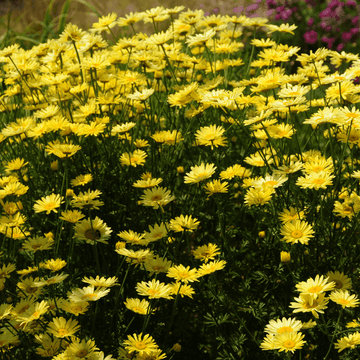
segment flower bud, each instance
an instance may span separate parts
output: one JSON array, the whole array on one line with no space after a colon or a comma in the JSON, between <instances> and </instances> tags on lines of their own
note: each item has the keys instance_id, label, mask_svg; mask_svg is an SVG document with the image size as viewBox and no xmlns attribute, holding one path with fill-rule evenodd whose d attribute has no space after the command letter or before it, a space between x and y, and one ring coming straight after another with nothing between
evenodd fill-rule
<instances>
[{"instance_id":1,"label":"flower bud","mask_svg":"<svg viewBox=\"0 0 360 360\"><path fill-rule=\"evenodd\" d=\"M280 259L282 263L287 263L291 261L291 257L290 252L288 252L282 251L280 255Z\"/></svg>"}]
</instances>

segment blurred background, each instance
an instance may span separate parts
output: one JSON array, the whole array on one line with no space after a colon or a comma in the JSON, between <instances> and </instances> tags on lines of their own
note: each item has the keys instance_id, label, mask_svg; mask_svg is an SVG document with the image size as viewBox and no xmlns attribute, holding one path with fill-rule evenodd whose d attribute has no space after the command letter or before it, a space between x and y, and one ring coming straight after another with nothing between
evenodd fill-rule
<instances>
[{"instance_id":1,"label":"blurred background","mask_svg":"<svg viewBox=\"0 0 360 360\"><path fill-rule=\"evenodd\" d=\"M153 0L150 2L142 0L120 0L114 1L110 0L100 2L96 0L88 0L87 4L92 5L101 16L114 12L121 17L132 12L141 12L160 5L166 8L171 8L182 5L191 10L202 9L206 15L245 15L250 17L257 16L266 16L267 9L265 0L185 0L181 1L163 0ZM5 15L11 14L11 27L14 31L22 33L29 29L41 31L43 28L43 22L47 8L51 3L51 15L52 19L56 19L62 12L66 0L0 0L0 15L3 22L9 18ZM86 30L91 27L93 23L97 21L97 17L83 0L72 0L68 12L67 22L71 22ZM152 25L141 22L135 24L135 30L148 33L153 31Z\"/></svg>"}]
</instances>

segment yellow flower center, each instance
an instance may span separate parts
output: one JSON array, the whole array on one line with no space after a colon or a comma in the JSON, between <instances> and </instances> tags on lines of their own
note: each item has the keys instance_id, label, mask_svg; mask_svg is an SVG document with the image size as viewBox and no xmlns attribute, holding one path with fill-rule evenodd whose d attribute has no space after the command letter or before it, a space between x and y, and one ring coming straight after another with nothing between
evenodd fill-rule
<instances>
[{"instance_id":1,"label":"yellow flower center","mask_svg":"<svg viewBox=\"0 0 360 360\"><path fill-rule=\"evenodd\" d=\"M345 305L347 305L351 302L345 299L340 299L338 300L340 304Z\"/></svg>"},{"instance_id":2,"label":"yellow flower center","mask_svg":"<svg viewBox=\"0 0 360 360\"><path fill-rule=\"evenodd\" d=\"M138 307L134 307L132 310L137 313L141 314L145 314L144 309Z\"/></svg>"},{"instance_id":3,"label":"yellow flower center","mask_svg":"<svg viewBox=\"0 0 360 360\"><path fill-rule=\"evenodd\" d=\"M293 238L299 238L303 236L303 233L300 231L296 230L292 232L291 235Z\"/></svg>"},{"instance_id":4,"label":"yellow flower center","mask_svg":"<svg viewBox=\"0 0 360 360\"><path fill-rule=\"evenodd\" d=\"M61 336L66 336L64 335L68 334L68 330L63 328L62 329L58 329L58 334Z\"/></svg>"},{"instance_id":5,"label":"yellow flower center","mask_svg":"<svg viewBox=\"0 0 360 360\"><path fill-rule=\"evenodd\" d=\"M78 353L77 351L75 355L80 358L81 358L85 357L88 353L88 351L84 349L81 349L83 350L79 350Z\"/></svg>"},{"instance_id":6,"label":"yellow flower center","mask_svg":"<svg viewBox=\"0 0 360 360\"><path fill-rule=\"evenodd\" d=\"M31 316L31 317L36 318L38 318L40 316L40 312L39 311L35 311Z\"/></svg>"},{"instance_id":7,"label":"yellow flower center","mask_svg":"<svg viewBox=\"0 0 360 360\"><path fill-rule=\"evenodd\" d=\"M284 342L283 345L285 347L289 349L294 348L294 347L296 344L295 342L291 340L288 340Z\"/></svg>"},{"instance_id":8,"label":"yellow flower center","mask_svg":"<svg viewBox=\"0 0 360 360\"><path fill-rule=\"evenodd\" d=\"M30 287L32 286L28 287L27 286L26 291L28 293L33 293L37 291L37 287Z\"/></svg>"},{"instance_id":9,"label":"yellow flower center","mask_svg":"<svg viewBox=\"0 0 360 360\"><path fill-rule=\"evenodd\" d=\"M154 296L158 294L160 292L157 290L153 289L149 289L148 291L148 295L149 294L152 296Z\"/></svg>"},{"instance_id":10,"label":"yellow flower center","mask_svg":"<svg viewBox=\"0 0 360 360\"><path fill-rule=\"evenodd\" d=\"M52 202L49 203L44 205L44 209L49 210L54 209L57 205L56 203Z\"/></svg>"},{"instance_id":11,"label":"yellow flower center","mask_svg":"<svg viewBox=\"0 0 360 360\"><path fill-rule=\"evenodd\" d=\"M131 157L130 159L130 163L137 163L139 160L139 158L137 157Z\"/></svg>"},{"instance_id":12,"label":"yellow flower center","mask_svg":"<svg viewBox=\"0 0 360 360\"><path fill-rule=\"evenodd\" d=\"M322 287L320 286L315 286L311 287L308 291L310 293L316 293L322 290Z\"/></svg>"},{"instance_id":13,"label":"yellow flower center","mask_svg":"<svg viewBox=\"0 0 360 360\"><path fill-rule=\"evenodd\" d=\"M153 269L154 271L158 272L164 269L162 266L156 265L158 266L154 266Z\"/></svg>"},{"instance_id":14,"label":"yellow flower center","mask_svg":"<svg viewBox=\"0 0 360 360\"><path fill-rule=\"evenodd\" d=\"M184 278L188 278L189 276L189 274L184 272L182 272L178 274L179 277Z\"/></svg>"},{"instance_id":15,"label":"yellow flower center","mask_svg":"<svg viewBox=\"0 0 360 360\"><path fill-rule=\"evenodd\" d=\"M319 166L314 166L312 169L313 172L319 172L325 169L323 168L325 167Z\"/></svg>"},{"instance_id":16,"label":"yellow flower center","mask_svg":"<svg viewBox=\"0 0 360 360\"><path fill-rule=\"evenodd\" d=\"M297 96L301 95L300 92L296 91L292 91L294 92L289 92L288 95Z\"/></svg>"},{"instance_id":17,"label":"yellow flower center","mask_svg":"<svg viewBox=\"0 0 360 360\"><path fill-rule=\"evenodd\" d=\"M343 210L343 212L349 214L353 212L353 209L350 207L345 207Z\"/></svg>"},{"instance_id":18,"label":"yellow flower center","mask_svg":"<svg viewBox=\"0 0 360 360\"><path fill-rule=\"evenodd\" d=\"M315 184L322 184L326 181L324 179L318 178L317 179L313 179L312 183L313 182Z\"/></svg>"},{"instance_id":19,"label":"yellow flower center","mask_svg":"<svg viewBox=\"0 0 360 360\"><path fill-rule=\"evenodd\" d=\"M347 117L356 118L360 116L359 114L355 113L347 113L346 115Z\"/></svg>"},{"instance_id":20,"label":"yellow flower center","mask_svg":"<svg viewBox=\"0 0 360 360\"><path fill-rule=\"evenodd\" d=\"M141 342L136 342L135 345L136 348L142 350L146 348L147 346L144 342L140 341Z\"/></svg>"},{"instance_id":21,"label":"yellow flower center","mask_svg":"<svg viewBox=\"0 0 360 360\"><path fill-rule=\"evenodd\" d=\"M273 186L278 184L278 182L273 180L272 180L265 182L264 185L268 185Z\"/></svg>"},{"instance_id":22,"label":"yellow flower center","mask_svg":"<svg viewBox=\"0 0 360 360\"><path fill-rule=\"evenodd\" d=\"M286 326L279 328L277 332L280 334L284 333L288 333L293 331L292 327Z\"/></svg>"},{"instance_id":23,"label":"yellow flower center","mask_svg":"<svg viewBox=\"0 0 360 360\"><path fill-rule=\"evenodd\" d=\"M154 234L153 237L154 238L161 238L163 235L163 233L156 233L158 234Z\"/></svg>"},{"instance_id":24,"label":"yellow flower center","mask_svg":"<svg viewBox=\"0 0 360 360\"><path fill-rule=\"evenodd\" d=\"M90 299L91 300L95 297L96 297L98 296L94 293L90 293L92 294L86 294L82 296L82 300Z\"/></svg>"}]
</instances>

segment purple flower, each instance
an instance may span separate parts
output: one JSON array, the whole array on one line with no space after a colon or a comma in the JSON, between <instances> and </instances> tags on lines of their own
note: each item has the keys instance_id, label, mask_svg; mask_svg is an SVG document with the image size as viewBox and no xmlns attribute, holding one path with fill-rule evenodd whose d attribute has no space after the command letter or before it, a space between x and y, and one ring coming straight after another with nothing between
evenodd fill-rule
<instances>
[{"instance_id":1,"label":"purple flower","mask_svg":"<svg viewBox=\"0 0 360 360\"><path fill-rule=\"evenodd\" d=\"M292 14L292 10L288 9L287 10L281 13L281 16L282 20L286 21L291 15Z\"/></svg>"},{"instance_id":2,"label":"purple flower","mask_svg":"<svg viewBox=\"0 0 360 360\"><path fill-rule=\"evenodd\" d=\"M320 12L319 17L320 18L331 17L331 14L332 12L330 8L326 8L326 9Z\"/></svg>"},{"instance_id":3,"label":"purple flower","mask_svg":"<svg viewBox=\"0 0 360 360\"><path fill-rule=\"evenodd\" d=\"M277 5L275 1L276 0L267 0L266 2L268 7L275 7Z\"/></svg>"},{"instance_id":4,"label":"purple flower","mask_svg":"<svg viewBox=\"0 0 360 360\"><path fill-rule=\"evenodd\" d=\"M337 0L332 0L328 6L331 8L333 8L339 6L340 2Z\"/></svg>"},{"instance_id":5,"label":"purple flower","mask_svg":"<svg viewBox=\"0 0 360 360\"><path fill-rule=\"evenodd\" d=\"M233 10L233 12L238 13L242 12L244 9L244 7L242 6L237 6L239 7L235 7Z\"/></svg>"},{"instance_id":6,"label":"purple flower","mask_svg":"<svg viewBox=\"0 0 360 360\"><path fill-rule=\"evenodd\" d=\"M357 3L356 5L356 1L352 0L348 0L346 3L346 6L349 7L356 7Z\"/></svg>"},{"instance_id":7,"label":"purple flower","mask_svg":"<svg viewBox=\"0 0 360 360\"><path fill-rule=\"evenodd\" d=\"M277 12L281 12L285 10L285 6L280 6L276 8L276 10Z\"/></svg>"},{"instance_id":8,"label":"purple flower","mask_svg":"<svg viewBox=\"0 0 360 360\"><path fill-rule=\"evenodd\" d=\"M215 13L219 12L219 9L218 8L214 8L212 11Z\"/></svg>"},{"instance_id":9,"label":"purple flower","mask_svg":"<svg viewBox=\"0 0 360 360\"><path fill-rule=\"evenodd\" d=\"M359 20L359 16L354 17L351 21L353 25L354 24L355 26L356 22L357 24Z\"/></svg>"},{"instance_id":10,"label":"purple flower","mask_svg":"<svg viewBox=\"0 0 360 360\"><path fill-rule=\"evenodd\" d=\"M312 18L310 18L307 23L308 26L312 26L314 22L314 19Z\"/></svg>"},{"instance_id":11,"label":"purple flower","mask_svg":"<svg viewBox=\"0 0 360 360\"><path fill-rule=\"evenodd\" d=\"M316 31L312 30L310 31L309 31L304 34L304 38L307 44L312 44L316 43L318 39L318 35Z\"/></svg>"},{"instance_id":12,"label":"purple flower","mask_svg":"<svg viewBox=\"0 0 360 360\"><path fill-rule=\"evenodd\" d=\"M352 28L351 30L350 28L350 33L353 35L357 34L359 32L359 28Z\"/></svg>"},{"instance_id":13,"label":"purple flower","mask_svg":"<svg viewBox=\"0 0 360 360\"><path fill-rule=\"evenodd\" d=\"M344 47L344 44L342 43L340 43L336 48L337 51L341 51Z\"/></svg>"},{"instance_id":14,"label":"purple flower","mask_svg":"<svg viewBox=\"0 0 360 360\"><path fill-rule=\"evenodd\" d=\"M352 36L353 35L349 32L345 32L341 34L343 35L341 36L343 40L345 43L349 42Z\"/></svg>"},{"instance_id":15,"label":"purple flower","mask_svg":"<svg viewBox=\"0 0 360 360\"><path fill-rule=\"evenodd\" d=\"M253 5L249 5L246 9L246 11L253 11L258 9L259 7L259 5L257 4L251 4Z\"/></svg>"},{"instance_id":16,"label":"purple flower","mask_svg":"<svg viewBox=\"0 0 360 360\"><path fill-rule=\"evenodd\" d=\"M278 12L275 16L275 20L280 20L281 18L281 14L279 13Z\"/></svg>"}]
</instances>

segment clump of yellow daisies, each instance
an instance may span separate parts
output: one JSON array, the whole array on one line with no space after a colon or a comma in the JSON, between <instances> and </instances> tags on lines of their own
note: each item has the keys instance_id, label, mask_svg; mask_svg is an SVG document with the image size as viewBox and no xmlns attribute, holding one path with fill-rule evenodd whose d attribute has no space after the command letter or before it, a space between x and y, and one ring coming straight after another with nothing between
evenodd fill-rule
<instances>
[{"instance_id":1,"label":"clump of yellow daisies","mask_svg":"<svg viewBox=\"0 0 360 360\"><path fill-rule=\"evenodd\" d=\"M291 303L290 308L294 309L292 313L311 313L317 319L319 319L319 314L323 314L328 307L329 300L339 305L343 308L353 308L359 306L360 301L355 294L351 295L349 291L352 285L349 277L338 271L333 272L331 271L327 273L327 277L317 275L314 280L312 277L305 281L296 284L296 290L300 292L299 297L295 298L295 302ZM275 350L289 352L293 352L302 348L306 342L303 338L306 336L300 331L312 328L317 325L316 321L310 320L304 323L294 318L282 318L284 319L271 320L265 328L266 336L261 345L262 350ZM340 352L347 348L353 348L360 343L360 334L356 332L338 340L334 347ZM360 326L355 320L347 324L347 328ZM339 331L338 322L334 331L334 335ZM329 297L326 296L326 292L330 292Z\"/></svg>"}]
</instances>

